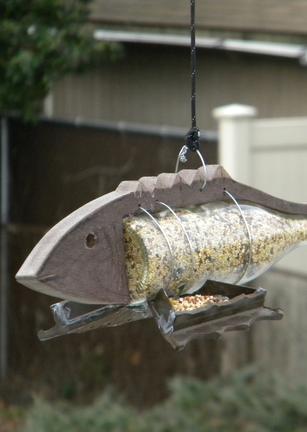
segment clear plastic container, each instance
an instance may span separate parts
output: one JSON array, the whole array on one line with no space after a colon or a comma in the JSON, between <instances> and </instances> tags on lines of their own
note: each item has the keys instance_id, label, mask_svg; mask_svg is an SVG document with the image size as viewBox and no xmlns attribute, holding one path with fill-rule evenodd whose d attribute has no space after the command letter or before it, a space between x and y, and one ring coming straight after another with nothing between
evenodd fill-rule
<instances>
[{"instance_id":1,"label":"clear plastic container","mask_svg":"<svg viewBox=\"0 0 307 432\"><path fill-rule=\"evenodd\" d=\"M187 209L174 209L177 217L167 210L154 214L156 223L146 214L125 219L124 225L127 271L130 293L133 300L152 297L162 288L172 294L176 295L197 290L209 279L229 283L242 284L257 277L288 252L305 241L307 237L307 219L280 213L251 204L240 204L246 223L236 205L223 202L216 202ZM245 223L249 226L250 237Z\"/></svg>"}]
</instances>

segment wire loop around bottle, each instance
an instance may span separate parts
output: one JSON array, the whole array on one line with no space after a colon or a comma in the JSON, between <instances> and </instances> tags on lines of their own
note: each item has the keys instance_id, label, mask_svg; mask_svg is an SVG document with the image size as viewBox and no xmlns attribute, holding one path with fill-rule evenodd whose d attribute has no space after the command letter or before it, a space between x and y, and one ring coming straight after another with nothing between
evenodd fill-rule
<instances>
[{"instance_id":1,"label":"wire loop around bottle","mask_svg":"<svg viewBox=\"0 0 307 432\"><path fill-rule=\"evenodd\" d=\"M241 217L244 223L246 230L249 243L248 254L248 260L247 260L242 272L237 281L233 283L237 284L243 280L252 261L252 237L250 228L242 209L238 202L230 192L225 189L224 190L224 194L228 196L234 203L238 209Z\"/></svg>"},{"instance_id":2,"label":"wire loop around bottle","mask_svg":"<svg viewBox=\"0 0 307 432\"><path fill-rule=\"evenodd\" d=\"M139 205L139 209L145 213L151 220L153 223L159 230L162 234L167 244L171 260L172 274L172 278L173 276L177 277L177 276L175 268L175 260L174 253L167 235L165 231L161 225L155 217L147 210L140 206ZM169 285L172 281L172 279L169 279Z\"/></svg>"},{"instance_id":3,"label":"wire loop around bottle","mask_svg":"<svg viewBox=\"0 0 307 432\"><path fill-rule=\"evenodd\" d=\"M171 245L167 236L164 230L160 224L154 216L147 210L140 206L139 208L147 215L149 216L152 221L158 228L161 232L167 243L168 248L171 256L174 257L173 251Z\"/></svg>"},{"instance_id":4,"label":"wire loop around bottle","mask_svg":"<svg viewBox=\"0 0 307 432\"><path fill-rule=\"evenodd\" d=\"M176 219L180 226L188 243L190 251L190 253L192 264L192 269L191 273L193 273L195 266L195 262L194 258L193 249L192 243L187 231L184 226L180 218L172 208L164 202L158 201L158 203L162 205L168 209Z\"/></svg>"}]
</instances>

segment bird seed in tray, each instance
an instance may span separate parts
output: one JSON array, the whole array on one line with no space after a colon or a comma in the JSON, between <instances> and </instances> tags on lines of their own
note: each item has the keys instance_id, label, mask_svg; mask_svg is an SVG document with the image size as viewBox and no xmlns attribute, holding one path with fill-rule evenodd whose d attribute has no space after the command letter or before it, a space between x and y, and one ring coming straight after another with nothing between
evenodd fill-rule
<instances>
[{"instance_id":1,"label":"bird seed in tray","mask_svg":"<svg viewBox=\"0 0 307 432\"><path fill-rule=\"evenodd\" d=\"M225 303L230 301L229 297L221 295L205 295L197 294L195 295L188 295L183 297L175 298L170 298L170 302L173 308L177 312L181 312L192 311L200 308L204 308L216 304L220 304Z\"/></svg>"},{"instance_id":2,"label":"bird seed in tray","mask_svg":"<svg viewBox=\"0 0 307 432\"><path fill-rule=\"evenodd\" d=\"M165 291L161 290L153 300L149 302L152 313L163 336L174 348L181 349L190 341L200 336L205 337L220 337L225 331L240 330L248 328L256 321L267 319L281 319L283 315L281 311L268 308L264 306L266 290L262 288L254 288L224 283L208 280L203 287L193 295L187 295L180 298L169 298ZM182 307L183 301L187 302ZM193 309L189 308L193 303Z\"/></svg>"}]
</instances>

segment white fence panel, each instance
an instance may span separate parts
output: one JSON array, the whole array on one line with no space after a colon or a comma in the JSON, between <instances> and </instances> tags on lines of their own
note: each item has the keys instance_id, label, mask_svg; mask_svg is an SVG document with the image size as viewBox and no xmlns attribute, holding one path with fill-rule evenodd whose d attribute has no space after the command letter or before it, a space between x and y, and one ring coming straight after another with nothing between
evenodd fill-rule
<instances>
[{"instance_id":1,"label":"white fence panel","mask_svg":"<svg viewBox=\"0 0 307 432\"><path fill-rule=\"evenodd\" d=\"M256 119L256 108L245 106L231 105L224 107L218 108L213 112L219 123L219 161L234 178L242 182L253 186L278 197L292 201L307 202L307 118ZM280 261L276 267L293 272L307 275L307 249L298 249Z\"/></svg>"},{"instance_id":2,"label":"white fence panel","mask_svg":"<svg viewBox=\"0 0 307 432\"><path fill-rule=\"evenodd\" d=\"M213 114L218 119L219 135L219 161L233 178L284 199L300 202L307 202L307 118L256 119L256 111L253 107L231 106L217 108ZM224 374L244 364L252 362L262 365L268 370L278 371L290 382L297 385L307 383L306 363L307 349L306 337L307 329L306 307L307 303L307 247L297 249L279 262L275 267L277 271L267 273L256 283L268 289L267 305L284 308L285 314L283 320L275 323L270 322L256 323L251 332L244 335L232 333L225 338L222 365Z\"/></svg>"}]
</instances>

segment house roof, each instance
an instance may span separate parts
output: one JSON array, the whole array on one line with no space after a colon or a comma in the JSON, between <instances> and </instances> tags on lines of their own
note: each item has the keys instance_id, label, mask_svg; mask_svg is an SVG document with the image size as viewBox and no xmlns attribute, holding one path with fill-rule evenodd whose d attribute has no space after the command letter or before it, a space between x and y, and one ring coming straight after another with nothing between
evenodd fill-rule
<instances>
[{"instance_id":1,"label":"house roof","mask_svg":"<svg viewBox=\"0 0 307 432\"><path fill-rule=\"evenodd\" d=\"M196 37L197 48L203 48L252 54L265 55L294 59L298 59L302 65L306 66L307 60L307 53L305 45L299 44L291 44L252 40L243 40L215 37ZM164 33L137 31L123 31L98 29L94 31L94 36L96 40L108 42L134 43L158 45L190 47L190 37L171 33Z\"/></svg>"}]
</instances>

